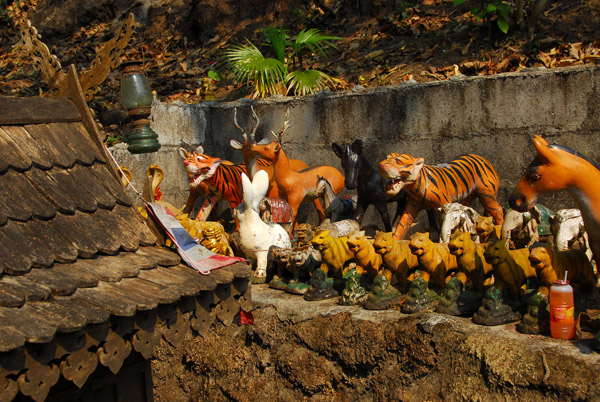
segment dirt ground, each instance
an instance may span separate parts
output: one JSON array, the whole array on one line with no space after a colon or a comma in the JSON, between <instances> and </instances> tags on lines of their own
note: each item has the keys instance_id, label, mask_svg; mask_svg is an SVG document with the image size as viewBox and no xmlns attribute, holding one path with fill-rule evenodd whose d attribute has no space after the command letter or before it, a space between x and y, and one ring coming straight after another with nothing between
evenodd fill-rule
<instances>
[{"instance_id":1,"label":"dirt ground","mask_svg":"<svg viewBox=\"0 0 600 402\"><path fill-rule=\"evenodd\" d=\"M595 62L600 56L600 0L549 0L532 36L515 26L511 16L508 34L502 33L494 22L490 25L473 17L469 11L476 1L471 0L458 7L450 0L249 0L245 2L208 0L174 0L129 2L118 0L22 0L4 2L13 4L0 12L0 74L4 78L0 85L0 95L30 96L47 94L48 89L31 63L32 59L19 41L18 19L27 17L37 27L44 41L64 68L73 62L79 71L88 69L96 51L111 37L128 12L134 12L138 26L124 59L143 58L153 88L162 102L179 101L194 103L201 99L201 81L211 69L221 74L222 79L214 82L216 100L225 101L250 96L251 89L233 81L222 58L222 52L231 45L242 43L247 39L259 44L263 42L262 27L283 25L292 36L303 28L318 28L341 38L326 60L308 60L312 67L320 69L341 80L338 89L349 89L355 85L370 86L394 85L410 78L419 82L447 79L458 73L466 75L491 74L540 67L548 68ZM90 104L107 130L118 130L112 111L122 109L119 100L119 71L113 71Z\"/></svg>"},{"instance_id":2,"label":"dirt ground","mask_svg":"<svg viewBox=\"0 0 600 402\"><path fill-rule=\"evenodd\" d=\"M600 400L600 355L591 351L591 339L578 342L556 340L544 335L525 335L515 331L515 324L487 327L473 324L470 319L433 313L403 314L396 310L370 311L354 306L338 306L335 300L308 302L296 295L290 295L262 286L253 286L254 325L214 325L205 338L188 336L180 348L174 349L162 344L152 362L155 396L157 401L317 401L585 401Z\"/></svg>"}]
</instances>

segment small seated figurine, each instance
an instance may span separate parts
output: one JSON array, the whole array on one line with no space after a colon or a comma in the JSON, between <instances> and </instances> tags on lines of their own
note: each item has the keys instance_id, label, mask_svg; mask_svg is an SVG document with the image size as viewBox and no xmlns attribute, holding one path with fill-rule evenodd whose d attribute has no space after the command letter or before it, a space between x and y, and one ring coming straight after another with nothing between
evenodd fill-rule
<instances>
[{"instance_id":1,"label":"small seated figurine","mask_svg":"<svg viewBox=\"0 0 600 402\"><path fill-rule=\"evenodd\" d=\"M564 278L566 271L569 282L575 286L579 285L584 290L590 293L594 291L596 287L597 279L591 263L586 254L583 250L569 250L559 251L553 250L549 244L538 244L533 245L530 250L529 260L531 264L535 269L539 283L539 292L548 297L550 287L556 280Z\"/></svg>"},{"instance_id":2,"label":"small seated figurine","mask_svg":"<svg viewBox=\"0 0 600 402\"><path fill-rule=\"evenodd\" d=\"M413 254L416 255L419 262L419 268L422 277L428 284L428 286L441 292L445 287L446 283L446 279L450 272L457 269L456 257L450 253L447 244L434 243L429 237L429 233L416 233L411 236L409 246Z\"/></svg>"},{"instance_id":3,"label":"small seated figurine","mask_svg":"<svg viewBox=\"0 0 600 402\"><path fill-rule=\"evenodd\" d=\"M512 311L511 307L503 303L502 292L494 286L491 286L486 292L483 299L482 304L472 318L473 322L480 325L495 326L517 321L520 319L520 315Z\"/></svg>"},{"instance_id":4,"label":"small seated figurine","mask_svg":"<svg viewBox=\"0 0 600 402\"><path fill-rule=\"evenodd\" d=\"M518 332L529 334L541 334L549 332L550 318L548 307L548 297L542 293L538 292L529 298L527 305L527 311L524 315L521 322L517 324L516 328Z\"/></svg>"},{"instance_id":5,"label":"small seated figurine","mask_svg":"<svg viewBox=\"0 0 600 402\"><path fill-rule=\"evenodd\" d=\"M308 223L301 223L296 226L294 231L295 235L296 242L295 242L294 246L299 247L310 246L311 242L314 232L312 225Z\"/></svg>"},{"instance_id":6,"label":"small seated figurine","mask_svg":"<svg viewBox=\"0 0 600 402\"><path fill-rule=\"evenodd\" d=\"M345 275L346 281L345 287L339 299L338 304L343 305L357 305L363 303L367 296L367 292L361 283L364 275L359 274L356 269L352 269Z\"/></svg>"},{"instance_id":7,"label":"small seated figurine","mask_svg":"<svg viewBox=\"0 0 600 402\"><path fill-rule=\"evenodd\" d=\"M480 244L487 244L501 239L501 225L495 225L491 216L480 216L477 220L475 229L478 236Z\"/></svg>"},{"instance_id":8,"label":"small seated figurine","mask_svg":"<svg viewBox=\"0 0 600 402\"><path fill-rule=\"evenodd\" d=\"M382 260L384 267L383 274L390 283L392 283L392 275L396 276L400 289L405 292L408 291L409 283L408 279L409 275L419 264L417 256L412 253L410 249L408 240L397 240L393 238L392 232L380 232L375 235L373 246L376 252L382 256Z\"/></svg>"},{"instance_id":9,"label":"small seated figurine","mask_svg":"<svg viewBox=\"0 0 600 402\"><path fill-rule=\"evenodd\" d=\"M386 309L391 305L397 305L401 299L401 294L398 290L391 286L386 276L380 274L374 278L371 288L371 292L367 296L362 307L369 310L382 310Z\"/></svg>"},{"instance_id":10,"label":"small seated figurine","mask_svg":"<svg viewBox=\"0 0 600 402\"><path fill-rule=\"evenodd\" d=\"M421 272L417 270L414 275L414 279L411 285L406 299L401 308L401 313L410 314L420 312L431 312L435 311L437 305L440 297L435 291L428 289L428 282L421 276Z\"/></svg>"},{"instance_id":11,"label":"small seated figurine","mask_svg":"<svg viewBox=\"0 0 600 402\"><path fill-rule=\"evenodd\" d=\"M521 305L521 299L525 294L526 280L530 278L536 278L536 273L529 261L529 249L508 250L504 240L500 240L487 247L484 253L485 260L493 266L493 271L495 280L494 285L507 298L507 302L514 303L515 307Z\"/></svg>"},{"instance_id":12,"label":"small seated figurine","mask_svg":"<svg viewBox=\"0 0 600 402\"><path fill-rule=\"evenodd\" d=\"M356 263L356 270L359 275L367 274L370 282L374 280L376 276L380 274L382 263L382 259L381 255L376 253L371 240L366 237L364 231L359 231L353 233L348 236L347 244L350 250L354 255L354 260Z\"/></svg>"},{"instance_id":13,"label":"small seated figurine","mask_svg":"<svg viewBox=\"0 0 600 402\"><path fill-rule=\"evenodd\" d=\"M336 297L338 296L338 292L334 289L332 281L328 280L327 275L321 268L317 268L312 274L309 286L304 294L303 298L308 301L316 301Z\"/></svg>"},{"instance_id":14,"label":"small seated figurine","mask_svg":"<svg viewBox=\"0 0 600 402\"><path fill-rule=\"evenodd\" d=\"M491 277L493 268L484 258L484 246L477 244L471 239L471 234L460 231L456 231L452 236L448 245L451 254L456 256L458 272L456 276L462 283L465 290L467 287L467 282L470 282L474 291L478 293L481 298L487 287L492 281Z\"/></svg>"}]
</instances>

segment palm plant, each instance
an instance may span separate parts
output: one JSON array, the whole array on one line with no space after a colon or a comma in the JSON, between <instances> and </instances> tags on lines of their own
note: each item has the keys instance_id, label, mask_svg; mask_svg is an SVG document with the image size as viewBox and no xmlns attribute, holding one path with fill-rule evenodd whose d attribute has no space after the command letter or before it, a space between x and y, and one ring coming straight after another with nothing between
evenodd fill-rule
<instances>
[{"instance_id":1,"label":"palm plant","mask_svg":"<svg viewBox=\"0 0 600 402\"><path fill-rule=\"evenodd\" d=\"M282 27L268 27L263 30L266 39L264 44L273 53L274 57L267 57L251 42L247 40L247 44L233 46L225 52L225 56L237 81L251 85L255 88L254 96L264 97L272 94L292 92L296 95L303 95L316 92L334 84L337 80L321 71L312 69L304 69L303 63L306 57L315 55L325 57L329 47L335 47L332 42L340 38L324 35L319 29L303 29L293 41Z\"/></svg>"}]
</instances>

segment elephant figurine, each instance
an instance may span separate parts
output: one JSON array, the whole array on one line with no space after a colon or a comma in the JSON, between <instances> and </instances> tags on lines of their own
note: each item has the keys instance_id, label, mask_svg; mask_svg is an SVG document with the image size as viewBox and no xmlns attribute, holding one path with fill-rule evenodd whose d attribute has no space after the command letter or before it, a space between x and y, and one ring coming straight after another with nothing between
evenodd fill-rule
<instances>
[{"instance_id":1,"label":"elephant figurine","mask_svg":"<svg viewBox=\"0 0 600 402\"><path fill-rule=\"evenodd\" d=\"M517 249L520 248L527 248L536 242L540 240L540 236L548 235L551 233L550 228L550 221L552 216L554 216L554 212L541 205L537 204L534 208L525 212L520 212L509 208L505 215L501 230L501 239L511 244L511 248Z\"/></svg>"}]
</instances>

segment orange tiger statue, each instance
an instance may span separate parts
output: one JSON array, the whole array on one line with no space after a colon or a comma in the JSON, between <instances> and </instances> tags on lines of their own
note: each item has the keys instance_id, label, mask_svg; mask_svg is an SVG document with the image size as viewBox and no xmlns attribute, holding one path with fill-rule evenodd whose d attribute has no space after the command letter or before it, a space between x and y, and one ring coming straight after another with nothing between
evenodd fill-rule
<instances>
[{"instance_id":1,"label":"orange tiger statue","mask_svg":"<svg viewBox=\"0 0 600 402\"><path fill-rule=\"evenodd\" d=\"M365 236L365 231L352 232L348 237L347 244L350 251L354 253L354 258L356 262L356 270L362 276L365 272L369 277L372 282L378 274L382 273L382 256L375 252L372 240Z\"/></svg>"},{"instance_id":2,"label":"orange tiger statue","mask_svg":"<svg viewBox=\"0 0 600 402\"><path fill-rule=\"evenodd\" d=\"M451 254L455 255L457 259L457 277L463 284L465 289L468 281L471 282L474 291L478 292L480 296L483 296L487 288L492 282L492 276L493 266L485 261L484 254L485 246L474 242L471 237L471 234L461 231L455 231L452 235L448 245Z\"/></svg>"},{"instance_id":3,"label":"orange tiger statue","mask_svg":"<svg viewBox=\"0 0 600 402\"><path fill-rule=\"evenodd\" d=\"M232 210L242 202L242 196L241 173L248 173L245 164L234 165L232 162L222 160L216 157L212 157L204 154L203 146L198 146L192 154L183 148L179 148L179 153L183 160L184 167L188 176L190 192L186 206L185 211L189 213L193 207L198 197L207 191L210 198L210 203L215 206L219 199L224 199L228 201ZM278 191L276 187L271 186L267 192L267 196L272 197L278 197ZM263 159L257 159L256 164L261 167L272 165Z\"/></svg>"},{"instance_id":4,"label":"orange tiger statue","mask_svg":"<svg viewBox=\"0 0 600 402\"><path fill-rule=\"evenodd\" d=\"M418 267L418 258L411 252L408 240L397 240L393 238L392 232L379 232L375 235L373 245L376 252L382 256L382 261L385 267L383 273L391 284L392 280L392 275L396 276L398 282L403 289L408 289L409 284L408 279L409 274L414 268Z\"/></svg>"},{"instance_id":5,"label":"orange tiger statue","mask_svg":"<svg viewBox=\"0 0 600 402\"><path fill-rule=\"evenodd\" d=\"M600 185L600 167L588 158L573 149L556 145L549 145L547 141L539 136L535 136L533 141L537 155L528 167L509 198L510 207L521 212L527 211L534 207L540 194L566 190L575 201L581 211L586 231L589 237L590 245L596 265L600 267Z\"/></svg>"},{"instance_id":6,"label":"orange tiger statue","mask_svg":"<svg viewBox=\"0 0 600 402\"><path fill-rule=\"evenodd\" d=\"M422 209L432 209L441 208L445 204L458 202L468 205L472 199L478 198L485 210L485 214L493 217L496 225L501 225L503 221L503 210L497 200L499 181L498 174L489 161L480 156L472 154L464 155L445 163L437 165L426 165L423 158L414 158L410 155L393 153L379 163L379 170L382 177L392 182L386 186L387 197L392 197L405 190L408 196L406 208L399 220L394 233L395 239L403 239L415 218Z\"/></svg>"}]
</instances>

